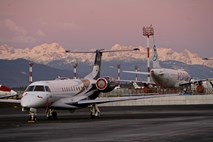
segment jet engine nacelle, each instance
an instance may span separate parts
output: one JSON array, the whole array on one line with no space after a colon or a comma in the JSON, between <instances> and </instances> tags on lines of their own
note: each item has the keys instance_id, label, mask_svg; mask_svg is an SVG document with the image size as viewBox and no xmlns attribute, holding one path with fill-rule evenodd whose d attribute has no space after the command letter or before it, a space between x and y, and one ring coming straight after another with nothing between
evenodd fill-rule
<instances>
[{"instance_id":1,"label":"jet engine nacelle","mask_svg":"<svg viewBox=\"0 0 213 142\"><path fill-rule=\"evenodd\" d=\"M113 90L116 86L116 82L114 78L108 76L106 77L102 77L98 79L97 78L96 87L100 92L109 92Z\"/></svg>"}]
</instances>

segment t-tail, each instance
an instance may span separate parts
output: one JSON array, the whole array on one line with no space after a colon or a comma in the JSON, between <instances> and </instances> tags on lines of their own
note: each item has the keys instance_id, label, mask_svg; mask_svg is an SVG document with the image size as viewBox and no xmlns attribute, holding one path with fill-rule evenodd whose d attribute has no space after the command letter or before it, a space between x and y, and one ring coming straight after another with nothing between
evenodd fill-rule
<instances>
[{"instance_id":1,"label":"t-tail","mask_svg":"<svg viewBox=\"0 0 213 142\"><path fill-rule=\"evenodd\" d=\"M95 53L96 53L95 60L92 72L85 77L86 78L90 79L94 79L97 80L100 76L101 66L102 56L103 52L123 52L136 51L140 49L137 48L133 48L135 49L120 50L103 50L105 49L96 50Z\"/></svg>"},{"instance_id":2,"label":"t-tail","mask_svg":"<svg viewBox=\"0 0 213 142\"><path fill-rule=\"evenodd\" d=\"M92 72L85 76L84 78L88 79L92 79L97 80L99 78L100 78L101 65L102 57L103 52L117 52L132 51L140 50L137 48L133 48L135 49L120 50L107 50L101 49L97 50L94 52L71 52L67 50L66 49L66 53L96 53L95 59Z\"/></svg>"},{"instance_id":3,"label":"t-tail","mask_svg":"<svg viewBox=\"0 0 213 142\"><path fill-rule=\"evenodd\" d=\"M102 50L96 50L95 52L96 54L94 63L92 72L90 73L86 76L84 77L90 79L94 79L97 80L100 76L101 64L102 56L102 52L103 54Z\"/></svg>"},{"instance_id":4,"label":"t-tail","mask_svg":"<svg viewBox=\"0 0 213 142\"><path fill-rule=\"evenodd\" d=\"M154 45L153 48L153 54L152 58L153 64L153 69L157 69L161 68L158 58L158 55L156 45Z\"/></svg>"}]
</instances>

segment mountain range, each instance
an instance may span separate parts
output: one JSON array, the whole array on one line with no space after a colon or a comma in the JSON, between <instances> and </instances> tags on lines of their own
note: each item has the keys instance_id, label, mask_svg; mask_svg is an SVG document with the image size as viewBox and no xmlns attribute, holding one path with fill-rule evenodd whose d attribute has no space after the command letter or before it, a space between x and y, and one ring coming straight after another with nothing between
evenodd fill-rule
<instances>
[{"instance_id":1,"label":"mountain range","mask_svg":"<svg viewBox=\"0 0 213 142\"><path fill-rule=\"evenodd\" d=\"M60 76L73 78L73 64L78 62L77 73L77 77L82 77L89 73L92 69L92 65L94 61L94 54L82 54L64 53L65 49L57 43L50 44L44 44L35 47L31 49L27 48L23 49L18 49L5 45L0 45L0 84L4 84L11 87L23 87L27 85L29 81L28 77L29 73L29 61L34 61L33 70L33 81L42 80L47 80L54 79ZM180 52L173 51L172 49L162 48L158 48L158 52L161 66L163 67L177 69L183 69L190 73L190 75L196 78L212 78L213 74L212 61L204 62L201 57L187 50ZM124 46L117 44L111 47L112 50L127 49L139 48L140 51L129 52L109 53L111 54L105 53L103 55L102 72L102 76L111 76L117 79L117 65L120 64L121 66L121 70L134 70L137 64L139 71L147 71L147 67L146 54L147 49L143 47ZM121 79L135 79L135 75L131 74L126 74L121 72ZM138 76L139 79L143 80L147 80L147 76ZM96 49L91 49L92 52Z\"/></svg>"},{"instance_id":2,"label":"mountain range","mask_svg":"<svg viewBox=\"0 0 213 142\"><path fill-rule=\"evenodd\" d=\"M93 63L93 54L78 54L68 53L70 54L65 53L65 49L60 45L57 43L53 43L49 44L45 43L46 44L39 45L32 48L19 49L5 45L1 45L0 48L0 59L14 60L20 58L30 60L36 63L48 64L49 63L55 61L63 61L64 63L85 62L89 63ZM194 53L192 53L186 49L180 52L175 51L170 48L158 48L158 52L159 58L161 61L165 61L170 60L179 61L188 64L200 64L200 65L204 64L210 67L213 67L213 62L212 60L206 61L202 60L202 59L198 54ZM147 51L146 47L138 46L125 46L117 44L116 44L111 47L111 50L128 49L139 48L140 50L141 51L131 52L121 52L107 53L103 54L103 60L106 61L118 60L121 61L146 60L147 56ZM95 51L95 49L91 49L90 51ZM150 52L152 51L151 49Z\"/></svg>"}]
</instances>

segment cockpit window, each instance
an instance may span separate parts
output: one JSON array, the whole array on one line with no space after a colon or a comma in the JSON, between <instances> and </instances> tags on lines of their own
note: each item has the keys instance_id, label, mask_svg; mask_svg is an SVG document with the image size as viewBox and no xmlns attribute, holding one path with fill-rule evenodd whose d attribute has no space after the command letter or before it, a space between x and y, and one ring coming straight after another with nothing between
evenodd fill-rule
<instances>
[{"instance_id":1,"label":"cockpit window","mask_svg":"<svg viewBox=\"0 0 213 142\"><path fill-rule=\"evenodd\" d=\"M29 91L27 92L32 91L33 91L35 86L28 86L26 90L24 91Z\"/></svg>"},{"instance_id":2,"label":"cockpit window","mask_svg":"<svg viewBox=\"0 0 213 142\"><path fill-rule=\"evenodd\" d=\"M43 91L44 92L45 91L44 86L35 86L34 91Z\"/></svg>"},{"instance_id":3,"label":"cockpit window","mask_svg":"<svg viewBox=\"0 0 213 142\"><path fill-rule=\"evenodd\" d=\"M26 90L25 89L26 92L33 91L38 91L47 92L51 92L50 88L47 86L37 85L35 86L28 86Z\"/></svg>"},{"instance_id":4,"label":"cockpit window","mask_svg":"<svg viewBox=\"0 0 213 142\"><path fill-rule=\"evenodd\" d=\"M51 92L50 88L47 86L45 86L45 88L47 92Z\"/></svg>"}]
</instances>

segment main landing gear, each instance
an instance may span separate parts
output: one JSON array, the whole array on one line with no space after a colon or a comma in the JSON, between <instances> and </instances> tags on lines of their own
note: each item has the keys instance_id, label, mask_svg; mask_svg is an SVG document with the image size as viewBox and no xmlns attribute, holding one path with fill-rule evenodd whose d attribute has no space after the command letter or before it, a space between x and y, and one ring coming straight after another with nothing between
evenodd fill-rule
<instances>
[{"instance_id":1,"label":"main landing gear","mask_svg":"<svg viewBox=\"0 0 213 142\"><path fill-rule=\"evenodd\" d=\"M37 120L37 109L33 108L28 109L24 108L22 108L22 112L23 111L29 110L29 117L28 122L31 123L35 123ZM46 115L49 120L57 120L57 112L56 111L52 109L48 109L46 112Z\"/></svg>"},{"instance_id":2,"label":"main landing gear","mask_svg":"<svg viewBox=\"0 0 213 142\"><path fill-rule=\"evenodd\" d=\"M57 120L57 112L53 109L48 109L46 113L47 118L50 120Z\"/></svg>"},{"instance_id":3,"label":"main landing gear","mask_svg":"<svg viewBox=\"0 0 213 142\"><path fill-rule=\"evenodd\" d=\"M90 107L91 117L93 119L99 117L100 117L100 111L97 105L98 104L94 104Z\"/></svg>"}]
</instances>

